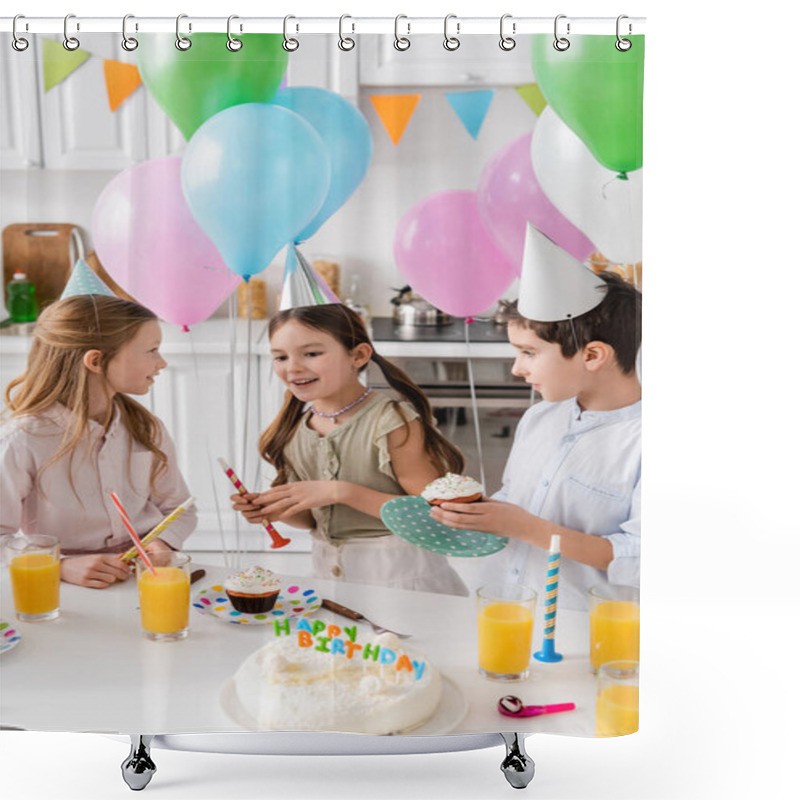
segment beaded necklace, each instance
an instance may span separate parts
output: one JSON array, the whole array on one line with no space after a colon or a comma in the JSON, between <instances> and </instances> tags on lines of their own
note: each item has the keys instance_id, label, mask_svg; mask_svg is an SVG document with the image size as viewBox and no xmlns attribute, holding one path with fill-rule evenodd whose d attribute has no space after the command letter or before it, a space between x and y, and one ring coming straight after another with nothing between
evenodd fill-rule
<instances>
[{"instance_id":1,"label":"beaded necklace","mask_svg":"<svg viewBox=\"0 0 800 800\"><path fill-rule=\"evenodd\" d=\"M316 415L326 418L334 419L362 402L372 393L372 388L369 386L363 394L353 401L337 411L333 412L325 412L317 410L313 405L310 408L311 412Z\"/></svg>"}]
</instances>

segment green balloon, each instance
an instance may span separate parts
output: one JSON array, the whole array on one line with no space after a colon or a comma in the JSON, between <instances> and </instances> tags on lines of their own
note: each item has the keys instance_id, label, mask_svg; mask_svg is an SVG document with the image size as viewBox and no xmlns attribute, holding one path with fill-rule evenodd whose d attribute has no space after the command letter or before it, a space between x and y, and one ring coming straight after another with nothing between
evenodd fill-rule
<instances>
[{"instance_id":1,"label":"green balloon","mask_svg":"<svg viewBox=\"0 0 800 800\"><path fill-rule=\"evenodd\" d=\"M203 123L220 111L235 105L253 102L268 103L277 91L287 66L288 54L282 47L283 36L275 34L245 34L237 37L244 43L238 51L233 52L227 49L227 33L197 33L187 36L193 44L184 52L175 47L176 36L165 34L139 34L138 65L142 80L159 104L188 140Z\"/></svg>"},{"instance_id":2,"label":"green balloon","mask_svg":"<svg viewBox=\"0 0 800 800\"><path fill-rule=\"evenodd\" d=\"M554 49L552 35L539 34L532 37L532 63L535 76L543 94L556 113L583 141L600 164L609 169L624 173L641 168L642 160L644 35L628 36L633 45L626 51L616 50L616 36L578 35L569 37L570 47L564 51Z\"/></svg>"}]
</instances>

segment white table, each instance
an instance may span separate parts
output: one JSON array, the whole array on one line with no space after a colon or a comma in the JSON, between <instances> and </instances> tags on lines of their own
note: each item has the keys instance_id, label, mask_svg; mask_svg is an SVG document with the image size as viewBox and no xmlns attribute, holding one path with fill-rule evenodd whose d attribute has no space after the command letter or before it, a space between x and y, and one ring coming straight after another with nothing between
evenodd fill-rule
<instances>
[{"instance_id":1,"label":"white table","mask_svg":"<svg viewBox=\"0 0 800 800\"><path fill-rule=\"evenodd\" d=\"M0 618L16 624L24 637L16 647L0 655L0 719L3 725L32 730L140 734L231 732L243 730L225 715L219 701L221 687L249 654L275 638L273 625L250 626L230 624L191 609L189 638L180 642L154 643L141 637L136 587L133 579L101 591L61 583L61 618L48 623L17 623L14 617L7 568L2 577ZM593 737L595 725L594 696L595 686L588 659L588 614L559 610L556 643L565 660L551 665L532 660L531 675L525 682L503 684L487 680L478 675L475 599L283 576L363 613L382 625L414 636L407 643L423 653L463 693L469 709L452 734L471 734L514 730L521 733L546 732ZM496 711L497 699L506 694L518 695L526 704L575 702L575 711L524 719L504 717ZM221 581L227 570L207 566L207 575L192 587L192 594ZM312 617L350 626L351 622L320 608ZM541 607L534 632L535 650L541 645Z\"/></svg>"}]
</instances>

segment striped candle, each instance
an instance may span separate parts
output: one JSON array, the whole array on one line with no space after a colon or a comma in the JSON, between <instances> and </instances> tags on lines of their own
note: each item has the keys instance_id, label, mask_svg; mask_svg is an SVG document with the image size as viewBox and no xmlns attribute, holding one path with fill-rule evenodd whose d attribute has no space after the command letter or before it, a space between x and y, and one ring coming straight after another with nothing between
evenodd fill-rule
<instances>
[{"instance_id":1,"label":"striped candle","mask_svg":"<svg viewBox=\"0 0 800 800\"><path fill-rule=\"evenodd\" d=\"M551 537L548 557L545 596L544 631L544 639L541 651L533 654L538 660L548 662L558 662L564 657L555 651L555 635L559 571L560 565L560 536L554 533Z\"/></svg>"},{"instance_id":2,"label":"striped candle","mask_svg":"<svg viewBox=\"0 0 800 800\"><path fill-rule=\"evenodd\" d=\"M262 520L261 523L271 538L272 542L271 549L277 549L285 546L289 544L292 540L282 536L268 520ZM219 457L218 461L225 473L240 495L244 495L248 492L232 469L223 458Z\"/></svg>"}]
</instances>

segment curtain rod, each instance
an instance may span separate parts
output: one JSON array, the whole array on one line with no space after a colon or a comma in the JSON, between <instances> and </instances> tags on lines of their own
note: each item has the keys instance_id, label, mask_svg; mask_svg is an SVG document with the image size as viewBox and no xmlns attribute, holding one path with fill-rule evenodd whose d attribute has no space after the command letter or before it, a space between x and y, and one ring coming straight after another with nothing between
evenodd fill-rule
<instances>
[{"instance_id":1,"label":"curtain rod","mask_svg":"<svg viewBox=\"0 0 800 800\"><path fill-rule=\"evenodd\" d=\"M363 17L346 15L342 18L294 15L285 17L232 17L231 30L235 33L283 33L285 23L292 34L334 34L342 32L348 35L361 33L394 34L397 29L404 36L419 34L443 34L445 17ZM614 35L617 30L617 17L574 17L559 15L559 29L569 34ZM500 32L500 17L460 17L451 15L448 30L458 36ZM116 33L122 31L122 17L86 17L71 14L68 23L70 33ZM554 17L516 17L505 15L504 31L511 35L554 33ZM16 33L64 34L65 19L61 17L20 16L17 20ZM181 15L180 27L182 34L198 32L227 32L229 18ZM128 33L176 32L176 17L142 17L130 16L127 23ZM622 35L644 34L645 17L623 17ZM14 17L1 17L0 32L12 32Z\"/></svg>"}]
</instances>

